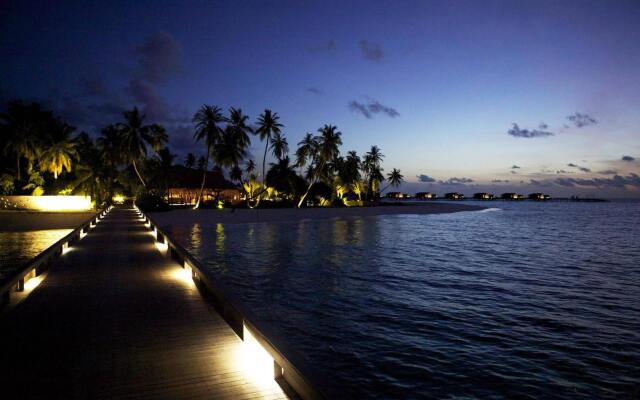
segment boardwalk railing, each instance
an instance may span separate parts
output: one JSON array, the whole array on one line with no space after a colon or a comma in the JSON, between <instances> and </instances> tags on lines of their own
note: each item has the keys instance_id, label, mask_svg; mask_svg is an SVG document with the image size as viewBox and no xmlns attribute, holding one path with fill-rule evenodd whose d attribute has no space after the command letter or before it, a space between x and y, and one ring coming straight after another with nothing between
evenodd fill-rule
<instances>
[{"instance_id":1,"label":"boardwalk railing","mask_svg":"<svg viewBox=\"0 0 640 400\"><path fill-rule=\"evenodd\" d=\"M213 303L216 309L243 341L245 345L254 348L256 353L261 353L268 358L269 365L260 364L267 368L273 368L273 378L286 390L292 390L300 397L305 400L325 399L327 397L313 387L309 380L285 355L284 344L275 345L274 340L265 333L265 327L258 327L258 320L247 310L242 308L238 302L233 300L232 294L227 290L203 273L204 269L200 262L164 231L159 226L152 218L144 214L136 207L148 228L154 231L157 242L167 249L166 255L177 261L188 273L199 288L203 289ZM257 359L262 355L256 354Z\"/></svg>"},{"instance_id":2,"label":"boardwalk railing","mask_svg":"<svg viewBox=\"0 0 640 400\"><path fill-rule=\"evenodd\" d=\"M103 218L112 207L107 208L109 209L102 210L95 215L84 222L78 227L33 258L16 270L10 273L8 277L2 280L0 288L0 307L10 304L11 293L16 292L23 292L33 288L41 281L34 279L39 277L46 271L53 260L66 252L69 247L84 237L88 232L92 228ZM32 281L36 285L31 285Z\"/></svg>"}]
</instances>

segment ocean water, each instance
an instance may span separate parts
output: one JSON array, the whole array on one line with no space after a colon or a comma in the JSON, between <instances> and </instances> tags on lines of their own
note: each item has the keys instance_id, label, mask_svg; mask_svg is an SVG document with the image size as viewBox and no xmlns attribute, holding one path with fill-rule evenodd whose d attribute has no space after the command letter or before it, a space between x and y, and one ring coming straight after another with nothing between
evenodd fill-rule
<instances>
[{"instance_id":1,"label":"ocean water","mask_svg":"<svg viewBox=\"0 0 640 400\"><path fill-rule=\"evenodd\" d=\"M68 234L73 230L71 229L49 229L45 230L25 231L0 231L0 283L13 271L19 268L30 260Z\"/></svg>"},{"instance_id":2,"label":"ocean water","mask_svg":"<svg viewBox=\"0 0 640 400\"><path fill-rule=\"evenodd\" d=\"M613 398L640 398L640 202L580 203L494 202L483 204L494 208L479 212L432 215L402 215L273 224L202 225L172 226L173 235L207 266L209 274L232 289L240 301L271 328L321 379L322 390L332 398L358 399L503 398Z\"/></svg>"}]
</instances>

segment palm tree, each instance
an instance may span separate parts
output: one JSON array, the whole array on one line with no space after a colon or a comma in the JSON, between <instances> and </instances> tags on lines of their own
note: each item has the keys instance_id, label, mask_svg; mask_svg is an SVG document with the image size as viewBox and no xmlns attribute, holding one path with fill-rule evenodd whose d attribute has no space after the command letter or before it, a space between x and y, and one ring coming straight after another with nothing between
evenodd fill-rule
<instances>
[{"instance_id":1,"label":"palm tree","mask_svg":"<svg viewBox=\"0 0 640 400\"><path fill-rule=\"evenodd\" d=\"M401 173L401 171L395 168L393 168L393 170L387 175L387 179L389 183L380 191L380 193L384 192L389 186L396 187L398 187L404 181L404 177Z\"/></svg>"},{"instance_id":2,"label":"palm tree","mask_svg":"<svg viewBox=\"0 0 640 400\"><path fill-rule=\"evenodd\" d=\"M314 161L313 167L311 175L310 183L306 191L300 199L297 207L301 207L305 199L315 182L322 177L326 178L327 173L326 169L327 163L335 159L339 156L339 147L342 143L341 137L342 133L338 131L336 126L326 124L318 130L320 135L314 138L316 154L312 155L311 157Z\"/></svg>"},{"instance_id":3,"label":"palm tree","mask_svg":"<svg viewBox=\"0 0 640 400\"><path fill-rule=\"evenodd\" d=\"M206 168L208 168L208 162L205 156L200 156L197 161L197 169L201 171L202 171Z\"/></svg>"},{"instance_id":4,"label":"palm tree","mask_svg":"<svg viewBox=\"0 0 640 400\"><path fill-rule=\"evenodd\" d=\"M236 165L231 169L230 174L231 181L240 182L242 181L242 176L243 172L241 168L237 165Z\"/></svg>"},{"instance_id":5,"label":"palm tree","mask_svg":"<svg viewBox=\"0 0 640 400\"><path fill-rule=\"evenodd\" d=\"M310 133L306 133L304 137L298 144L298 148L296 151L296 164L299 168L303 168L308 162L313 162L313 158L317 152L317 142L315 137Z\"/></svg>"},{"instance_id":6,"label":"palm tree","mask_svg":"<svg viewBox=\"0 0 640 400\"><path fill-rule=\"evenodd\" d=\"M220 108L215 106L203 105L196 113L193 118L195 129L194 138L198 141L204 141L206 148L206 155L203 164L203 177L200 191L194 208L198 209L203 194L208 166L209 162L209 158L214 147L220 140L224 129L219 125L228 120L223 116Z\"/></svg>"},{"instance_id":7,"label":"palm tree","mask_svg":"<svg viewBox=\"0 0 640 400\"><path fill-rule=\"evenodd\" d=\"M275 133L272 140L271 147L272 153L277 160L283 160L287 155L289 150L288 145L287 139L280 133Z\"/></svg>"},{"instance_id":8,"label":"palm tree","mask_svg":"<svg viewBox=\"0 0 640 400\"><path fill-rule=\"evenodd\" d=\"M156 161L159 168L160 176L162 182L163 188L163 192L169 202L169 195L168 191L169 185L169 177L171 168L176 157L176 155L171 153L170 149L167 147L165 147L157 152Z\"/></svg>"},{"instance_id":9,"label":"palm tree","mask_svg":"<svg viewBox=\"0 0 640 400\"><path fill-rule=\"evenodd\" d=\"M358 195L361 201L360 194L358 190L354 190L356 185L360 179L361 175L360 174L361 161L360 158L355 151L349 151L346 157L341 164L337 172L338 176L345 187L350 187L354 191L358 192Z\"/></svg>"},{"instance_id":10,"label":"palm tree","mask_svg":"<svg viewBox=\"0 0 640 400\"><path fill-rule=\"evenodd\" d=\"M144 116L139 113L136 106L133 110L124 112L125 123L119 123L117 127L121 130L122 138L122 148L124 155L131 163L138 177L144 188L146 188L146 184L137 167L136 161L146 157L147 153L147 145L151 145L153 149L157 151L162 148L168 139L167 134L161 126L157 125L143 125Z\"/></svg>"},{"instance_id":11,"label":"palm tree","mask_svg":"<svg viewBox=\"0 0 640 400\"><path fill-rule=\"evenodd\" d=\"M269 171L267 173L266 181L269 187L272 187L279 192L293 196L296 194L297 184L298 181L302 181L302 186L304 189L304 181L296 173L293 165L290 164L290 158L286 156L283 158L279 159L277 163L271 163Z\"/></svg>"},{"instance_id":12,"label":"palm tree","mask_svg":"<svg viewBox=\"0 0 640 400\"><path fill-rule=\"evenodd\" d=\"M230 115L228 120L229 126L233 133L235 137L234 141L240 146L245 148L249 147L251 143L249 135L253 133L253 129L247 125L249 117L243 114L241 109L237 109L232 106L229 110Z\"/></svg>"},{"instance_id":13,"label":"palm tree","mask_svg":"<svg viewBox=\"0 0 640 400\"><path fill-rule=\"evenodd\" d=\"M381 182L384 178L382 171L381 163L384 156L379 148L374 145L365 155L362 165L363 170L367 179L367 192L370 200L374 200L374 196L373 192L375 183Z\"/></svg>"},{"instance_id":14,"label":"palm tree","mask_svg":"<svg viewBox=\"0 0 640 400\"><path fill-rule=\"evenodd\" d=\"M256 165L253 159L251 159L246 163L245 168L245 172L250 176L256 168Z\"/></svg>"},{"instance_id":15,"label":"palm tree","mask_svg":"<svg viewBox=\"0 0 640 400\"><path fill-rule=\"evenodd\" d=\"M247 153L247 148L249 144L244 138L244 134L241 130L235 129L231 126L227 126L220 140L214 149L213 154L214 160L217 166L231 168L239 164L245 157Z\"/></svg>"},{"instance_id":16,"label":"palm tree","mask_svg":"<svg viewBox=\"0 0 640 400\"><path fill-rule=\"evenodd\" d=\"M106 181L107 199L113 198L113 186L118 172L117 167L125 162L121 152L122 142L122 135L120 130L114 125L110 125L102 129L101 136L96 139L99 162L106 168L104 174ZM80 148L81 160L85 163L91 163L85 160L91 157L81 155L83 146L79 146ZM91 145L86 147L91 150Z\"/></svg>"},{"instance_id":17,"label":"palm tree","mask_svg":"<svg viewBox=\"0 0 640 400\"><path fill-rule=\"evenodd\" d=\"M72 161L78 160L79 156L76 147L76 143L70 139L70 134L76 129L66 124L60 123L50 135L50 142L46 144L40 156L39 162L42 170L50 172L54 174L54 179L57 179L59 174L64 171L71 172Z\"/></svg>"},{"instance_id":18,"label":"palm tree","mask_svg":"<svg viewBox=\"0 0 640 400\"><path fill-rule=\"evenodd\" d=\"M21 160L26 159L29 164L28 172L30 171L32 162L37 159L40 151L40 138L44 125L43 120L48 120L52 119L51 114L43 111L37 103L26 104L16 100L8 104L7 109L5 113L0 114L0 121L2 121L0 134L3 136L4 146L2 150L5 155L11 157L15 157L16 165L16 179L21 181Z\"/></svg>"},{"instance_id":19,"label":"palm tree","mask_svg":"<svg viewBox=\"0 0 640 400\"><path fill-rule=\"evenodd\" d=\"M192 153L188 153L185 159L185 161L184 163L187 168L193 168L194 164L195 166L196 159L195 155Z\"/></svg>"},{"instance_id":20,"label":"palm tree","mask_svg":"<svg viewBox=\"0 0 640 400\"><path fill-rule=\"evenodd\" d=\"M113 190L111 177L112 171L109 165L103 161L106 157L103 148L94 146L93 142L89 141L82 144L78 143L79 152L88 156L82 158L75 169L74 174L76 178L71 184L74 193L80 193L91 196L95 201L96 206L101 205L104 201L113 198Z\"/></svg>"},{"instance_id":21,"label":"palm tree","mask_svg":"<svg viewBox=\"0 0 640 400\"><path fill-rule=\"evenodd\" d=\"M266 157L271 137L277 134L281 133L281 129L283 126L279 121L279 117L277 113L272 113L270 109L265 109L258 119L258 127L255 132L259 136L261 140L265 141L265 148L262 166L262 183L264 187L265 178Z\"/></svg>"}]
</instances>

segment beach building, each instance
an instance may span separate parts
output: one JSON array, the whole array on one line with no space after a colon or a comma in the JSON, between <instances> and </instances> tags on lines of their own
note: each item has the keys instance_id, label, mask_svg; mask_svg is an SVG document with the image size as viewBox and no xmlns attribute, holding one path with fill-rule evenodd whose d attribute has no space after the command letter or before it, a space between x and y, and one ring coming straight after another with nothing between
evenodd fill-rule
<instances>
[{"instance_id":1,"label":"beach building","mask_svg":"<svg viewBox=\"0 0 640 400\"><path fill-rule=\"evenodd\" d=\"M541 201L549 200L551 199L550 195L541 193L530 193L528 197L530 200Z\"/></svg>"},{"instance_id":2,"label":"beach building","mask_svg":"<svg viewBox=\"0 0 640 400\"><path fill-rule=\"evenodd\" d=\"M438 196L434 193L428 192L419 192L415 194L415 198L417 199L426 200L430 200L438 198L436 197Z\"/></svg>"},{"instance_id":3,"label":"beach building","mask_svg":"<svg viewBox=\"0 0 640 400\"><path fill-rule=\"evenodd\" d=\"M451 200L460 200L464 199L464 195L460 193L456 192L445 193L445 198Z\"/></svg>"},{"instance_id":4,"label":"beach building","mask_svg":"<svg viewBox=\"0 0 640 400\"><path fill-rule=\"evenodd\" d=\"M524 196L522 194L514 193L503 193L500 197L504 200L520 200L524 199Z\"/></svg>"},{"instance_id":5,"label":"beach building","mask_svg":"<svg viewBox=\"0 0 640 400\"><path fill-rule=\"evenodd\" d=\"M390 192L388 193L387 193L386 197L390 199L407 199L411 197L410 195L405 193L399 192Z\"/></svg>"},{"instance_id":6,"label":"beach building","mask_svg":"<svg viewBox=\"0 0 640 400\"><path fill-rule=\"evenodd\" d=\"M476 193L473 195L473 199L478 200L491 200L495 199L495 196L493 194L482 192L478 192L480 193Z\"/></svg>"},{"instance_id":7,"label":"beach building","mask_svg":"<svg viewBox=\"0 0 640 400\"><path fill-rule=\"evenodd\" d=\"M177 165L179 166L173 166L169 175L169 186L167 191L170 204L174 205L195 204L202 184L202 171ZM209 201L220 200L231 203L238 203L242 201L242 193L236 185L226 179L221 171L207 171L202 201L206 203Z\"/></svg>"}]
</instances>

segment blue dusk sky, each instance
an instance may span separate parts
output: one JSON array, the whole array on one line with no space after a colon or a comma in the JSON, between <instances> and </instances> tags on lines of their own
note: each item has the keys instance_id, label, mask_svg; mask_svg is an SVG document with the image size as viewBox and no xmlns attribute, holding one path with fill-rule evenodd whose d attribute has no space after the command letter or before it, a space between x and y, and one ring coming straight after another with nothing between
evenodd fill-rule
<instances>
[{"instance_id":1,"label":"blue dusk sky","mask_svg":"<svg viewBox=\"0 0 640 400\"><path fill-rule=\"evenodd\" d=\"M182 157L188 152L205 153L192 139L191 115L203 104L239 107L254 120L266 107L279 112L292 150L306 132L314 132L325 123L337 125L343 136L343 152L354 150L364 154L374 143L383 149L385 170L401 169L407 181L400 189L408 191L464 192L542 191L556 195L640 197L640 1L324 1L318 2L258 1L200 2L140 1L91 3L85 2L4 2L0 7L0 100L19 98L41 101L78 128L95 136L104 125L119 121L122 111L135 105L145 111L148 121L164 124L171 135L170 147ZM253 156L260 157L261 142L254 138Z\"/></svg>"}]
</instances>

